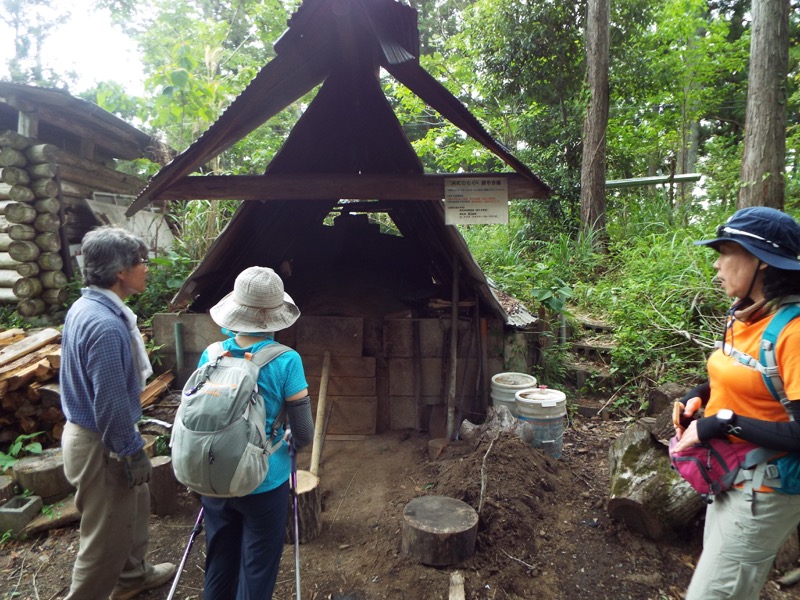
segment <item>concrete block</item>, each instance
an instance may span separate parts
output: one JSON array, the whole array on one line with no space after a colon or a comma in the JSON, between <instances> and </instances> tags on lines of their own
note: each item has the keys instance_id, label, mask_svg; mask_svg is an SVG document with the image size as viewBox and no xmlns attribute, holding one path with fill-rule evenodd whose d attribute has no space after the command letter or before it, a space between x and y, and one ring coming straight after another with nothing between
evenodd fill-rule
<instances>
[{"instance_id":1,"label":"concrete block","mask_svg":"<svg viewBox=\"0 0 800 600\"><path fill-rule=\"evenodd\" d=\"M14 496L0 507L0 532L5 532L10 530L15 535L21 532L25 527L41 510L43 505L42 498L38 496Z\"/></svg>"}]
</instances>

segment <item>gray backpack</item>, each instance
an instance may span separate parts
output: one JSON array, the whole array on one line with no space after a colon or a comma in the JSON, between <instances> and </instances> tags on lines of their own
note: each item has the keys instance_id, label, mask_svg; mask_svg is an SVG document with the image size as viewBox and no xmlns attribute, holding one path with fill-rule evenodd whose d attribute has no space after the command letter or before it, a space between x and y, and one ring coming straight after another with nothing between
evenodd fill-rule
<instances>
[{"instance_id":1,"label":"gray backpack","mask_svg":"<svg viewBox=\"0 0 800 600\"><path fill-rule=\"evenodd\" d=\"M208 347L208 362L194 371L183 388L170 442L173 469L177 480L199 494L216 497L235 497L247 495L260 485L268 473L270 456L282 445L282 439L275 440L275 433L284 420L286 408L282 408L268 436L265 430L266 416L265 402L258 390L257 381L261 367L291 349L278 343L269 344L254 354L244 358L234 357L224 350L220 342Z\"/></svg>"}]
</instances>

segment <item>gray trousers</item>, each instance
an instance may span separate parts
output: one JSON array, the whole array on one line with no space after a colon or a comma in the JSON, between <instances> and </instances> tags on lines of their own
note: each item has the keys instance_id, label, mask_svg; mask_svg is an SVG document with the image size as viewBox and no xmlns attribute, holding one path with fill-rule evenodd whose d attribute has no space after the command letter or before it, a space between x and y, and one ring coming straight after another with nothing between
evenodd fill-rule
<instances>
[{"instance_id":1,"label":"gray trousers","mask_svg":"<svg viewBox=\"0 0 800 600\"><path fill-rule=\"evenodd\" d=\"M146 483L129 489L123 464L119 460L109 457L98 434L67 421L62 438L62 446L65 474L70 483L77 488L76 505L81 514L80 531L80 547L74 565L71 586L67 600L96 600L107 599L118 582L124 585L135 583L145 577L151 568L144 560L147 552L150 505L149 489Z\"/></svg>"},{"instance_id":2,"label":"gray trousers","mask_svg":"<svg viewBox=\"0 0 800 600\"><path fill-rule=\"evenodd\" d=\"M764 493L755 492L752 501L748 501L748 494L738 489L733 489L718 496L707 508L702 552L688 590L686 600L758 600L760 592L768 577L777 553L800 521L800 495L793 495L776 492Z\"/></svg>"}]
</instances>

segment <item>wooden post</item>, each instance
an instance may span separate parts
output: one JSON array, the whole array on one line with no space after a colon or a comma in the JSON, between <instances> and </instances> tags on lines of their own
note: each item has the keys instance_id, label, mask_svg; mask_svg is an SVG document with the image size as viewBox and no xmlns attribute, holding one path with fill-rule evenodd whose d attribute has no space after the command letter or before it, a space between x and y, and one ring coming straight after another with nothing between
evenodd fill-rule
<instances>
[{"instance_id":1,"label":"wooden post","mask_svg":"<svg viewBox=\"0 0 800 600\"><path fill-rule=\"evenodd\" d=\"M314 476L318 476L319 465L324 439L325 431L327 423L325 422L327 389L328 385L331 355L329 351L325 351L323 361L316 415L316 419L314 437L311 456L310 471Z\"/></svg>"},{"instance_id":2,"label":"wooden post","mask_svg":"<svg viewBox=\"0 0 800 600\"><path fill-rule=\"evenodd\" d=\"M413 378L414 376L413 387L415 407L417 415L416 421L418 430L422 431L426 429L425 414L421 391L422 370L421 357L421 346L420 323L418 319L413 319L411 324L412 326L413 358Z\"/></svg>"},{"instance_id":3,"label":"wooden post","mask_svg":"<svg viewBox=\"0 0 800 600\"><path fill-rule=\"evenodd\" d=\"M174 475L171 463L171 458L167 456L156 456L151 459L152 467L151 479L148 483L151 501L150 512L159 516L164 516L174 514L178 508L178 485Z\"/></svg>"},{"instance_id":4,"label":"wooden post","mask_svg":"<svg viewBox=\"0 0 800 600\"><path fill-rule=\"evenodd\" d=\"M447 410L447 420L446 435L448 440L452 440L454 436L455 426L455 419L457 375L458 319L459 287L459 264L458 257L454 255L453 262L453 276L451 300L452 304L451 313L450 361L448 379Z\"/></svg>"}]
</instances>

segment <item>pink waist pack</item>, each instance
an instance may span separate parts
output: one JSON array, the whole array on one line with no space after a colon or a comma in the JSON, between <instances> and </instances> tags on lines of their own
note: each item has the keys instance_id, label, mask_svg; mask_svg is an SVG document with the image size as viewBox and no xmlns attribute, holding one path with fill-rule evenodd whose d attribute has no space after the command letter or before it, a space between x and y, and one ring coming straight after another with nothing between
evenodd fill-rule
<instances>
[{"instance_id":1,"label":"pink waist pack","mask_svg":"<svg viewBox=\"0 0 800 600\"><path fill-rule=\"evenodd\" d=\"M674 436L669 442L669 453L672 467L697 491L711 504L713 497L729 489L733 486L740 467L745 463L748 454L760 447L749 443L734 443L721 439L713 439L691 447L680 452L674 453L673 448L677 441Z\"/></svg>"}]
</instances>

